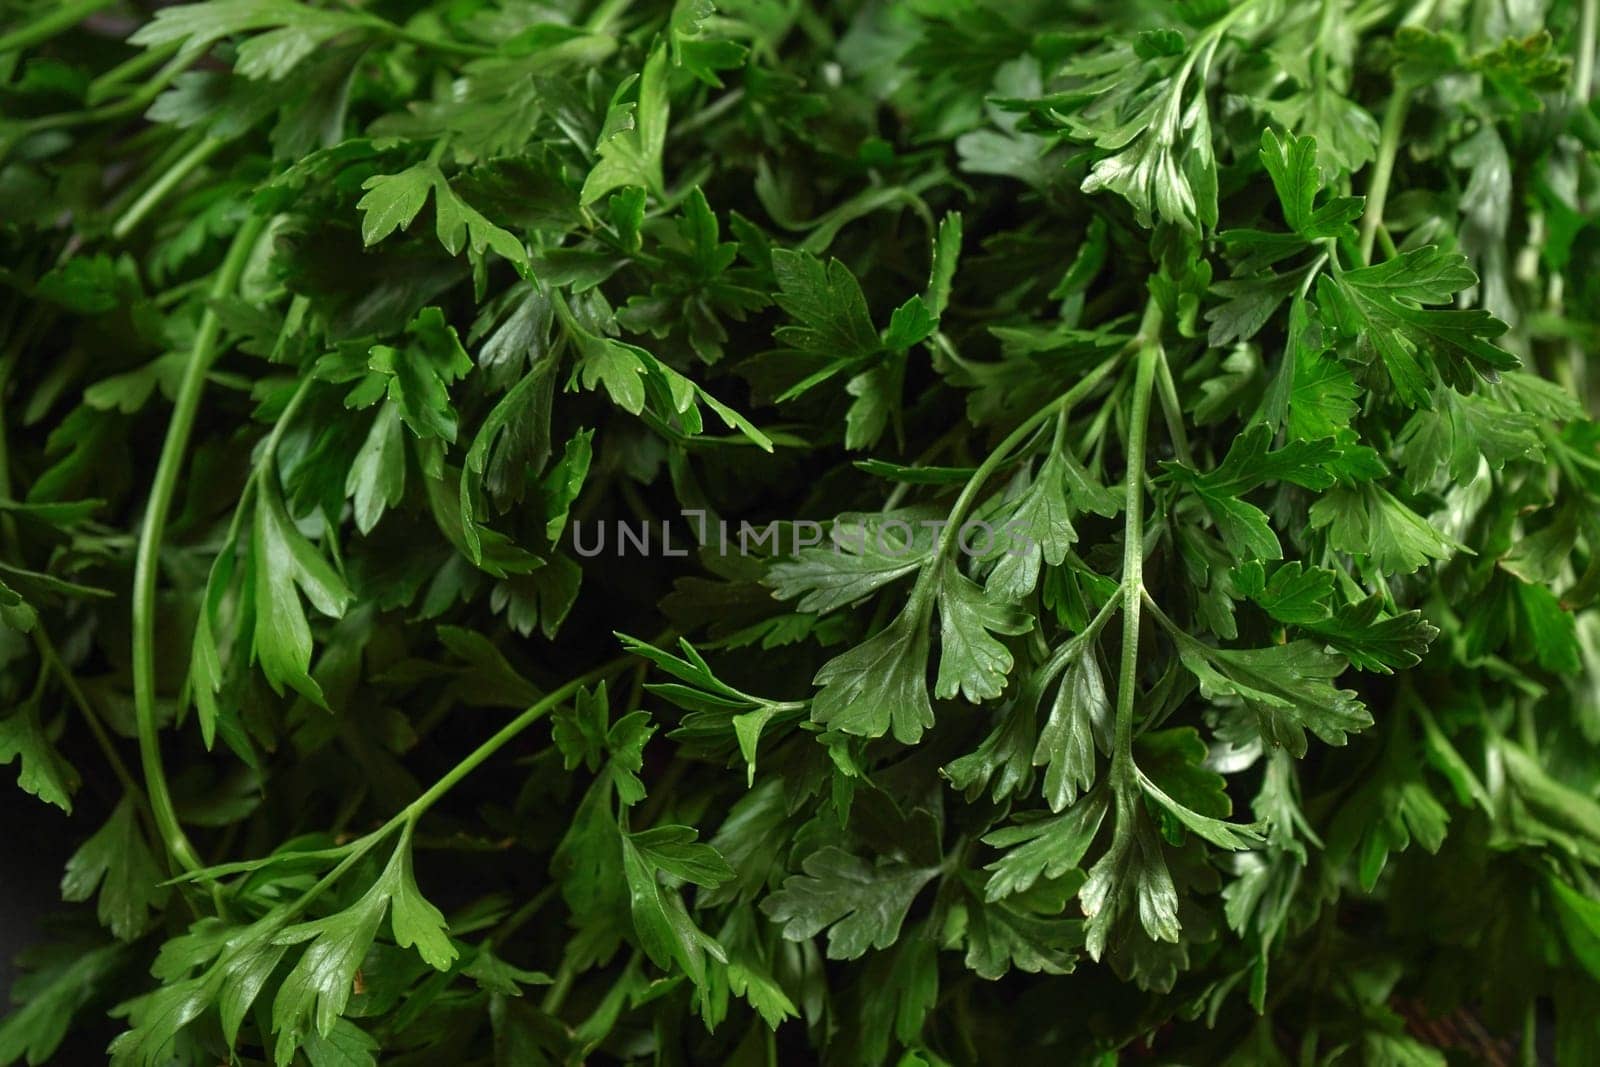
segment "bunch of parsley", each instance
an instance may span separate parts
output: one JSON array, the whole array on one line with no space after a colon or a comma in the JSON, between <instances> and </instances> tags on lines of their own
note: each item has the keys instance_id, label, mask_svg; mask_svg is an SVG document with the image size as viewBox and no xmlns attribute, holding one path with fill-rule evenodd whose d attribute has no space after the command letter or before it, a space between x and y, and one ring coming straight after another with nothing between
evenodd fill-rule
<instances>
[{"instance_id":1,"label":"bunch of parsley","mask_svg":"<svg viewBox=\"0 0 1600 1067\"><path fill-rule=\"evenodd\" d=\"M1357 1063L1600 1062L1600 453L1588 358L1600 348L1600 109L1594 101L1598 0L221 0L11 0L0 39L0 756L38 801L70 813L75 850L60 880L66 911L27 953L0 1031L0 1061L172 1064L902 1063Z\"/></svg>"}]
</instances>

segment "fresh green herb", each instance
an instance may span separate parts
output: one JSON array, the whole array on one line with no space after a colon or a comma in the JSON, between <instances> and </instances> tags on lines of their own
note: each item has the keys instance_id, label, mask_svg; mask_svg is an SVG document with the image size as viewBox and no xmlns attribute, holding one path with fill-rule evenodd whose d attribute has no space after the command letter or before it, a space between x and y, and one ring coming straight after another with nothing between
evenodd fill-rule
<instances>
[{"instance_id":1,"label":"fresh green herb","mask_svg":"<svg viewBox=\"0 0 1600 1067\"><path fill-rule=\"evenodd\" d=\"M1597 0L1137 0L1119 5L1000 0L782 3L775 0L228 0L172 5L32 1L7 6L0 60L0 756L40 819L71 820L60 919L34 931L0 1027L0 1063L190 1064L897 1063L1327 1063L1600 1063L1600 439L1587 356L1600 349L1600 106L1596 102Z\"/></svg>"}]
</instances>

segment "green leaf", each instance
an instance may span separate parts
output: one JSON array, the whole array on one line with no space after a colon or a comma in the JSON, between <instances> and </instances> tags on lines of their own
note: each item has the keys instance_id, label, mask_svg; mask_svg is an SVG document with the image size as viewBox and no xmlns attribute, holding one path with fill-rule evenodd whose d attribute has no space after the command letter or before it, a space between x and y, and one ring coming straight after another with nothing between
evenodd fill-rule
<instances>
[{"instance_id":1,"label":"green leaf","mask_svg":"<svg viewBox=\"0 0 1600 1067\"><path fill-rule=\"evenodd\" d=\"M1000 979L1013 968L1026 973L1055 975L1071 973L1075 963L1075 951L1082 939L1082 924L1079 920L1041 916L1012 906L1008 901L988 902L973 894L968 896L965 909L966 967L981 978L992 980Z\"/></svg>"},{"instance_id":2,"label":"green leaf","mask_svg":"<svg viewBox=\"0 0 1600 1067\"><path fill-rule=\"evenodd\" d=\"M1175 800L1163 791L1140 770L1137 781L1145 794L1190 830L1221 848L1236 851L1259 846L1264 839L1254 827L1236 825L1201 814Z\"/></svg>"},{"instance_id":3,"label":"green leaf","mask_svg":"<svg viewBox=\"0 0 1600 1067\"><path fill-rule=\"evenodd\" d=\"M798 324L779 327L773 334L778 340L793 347L844 362L869 356L880 350L880 340L858 281L846 266L836 259L824 263L811 253L773 250L772 270L780 288L773 300Z\"/></svg>"},{"instance_id":4,"label":"green leaf","mask_svg":"<svg viewBox=\"0 0 1600 1067\"><path fill-rule=\"evenodd\" d=\"M1037 583L1041 565L1059 566L1078 537L1071 520L1074 509L1067 494L1067 465L1060 452L1053 450L1019 500L1005 528L1013 536L986 579L986 590L1001 601L1018 601L1032 592Z\"/></svg>"},{"instance_id":5,"label":"green leaf","mask_svg":"<svg viewBox=\"0 0 1600 1067\"><path fill-rule=\"evenodd\" d=\"M885 949L895 942L908 909L922 888L938 873L937 868L920 868L901 863L871 863L831 845L809 855L802 864L803 874L789 875L782 888L762 901L762 911L781 925L784 938L796 941L813 937L828 929L828 958L845 960L860 958L869 948Z\"/></svg>"},{"instance_id":6,"label":"green leaf","mask_svg":"<svg viewBox=\"0 0 1600 1067\"><path fill-rule=\"evenodd\" d=\"M181 55L192 61L222 38L270 27L270 31L250 38L240 49L234 68L245 77L282 79L298 64L339 32L367 25L355 13L321 10L288 0L209 0L205 2L166 7L156 12L151 20L129 37L129 43L151 49L178 42Z\"/></svg>"},{"instance_id":7,"label":"green leaf","mask_svg":"<svg viewBox=\"0 0 1600 1067\"><path fill-rule=\"evenodd\" d=\"M779 599L797 599L798 610L819 614L825 614L859 601L891 582L920 570L932 551L932 540L922 527L912 528L908 522L886 515L879 522L865 516L841 515L829 532L831 543L828 547L806 547L769 565L765 580Z\"/></svg>"},{"instance_id":8,"label":"green leaf","mask_svg":"<svg viewBox=\"0 0 1600 1067\"><path fill-rule=\"evenodd\" d=\"M80 775L58 752L45 731L37 704L29 701L0 721L0 764L9 764L20 757L18 787L70 814L72 810L72 797L81 783Z\"/></svg>"},{"instance_id":9,"label":"green leaf","mask_svg":"<svg viewBox=\"0 0 1600 1067\"><path fill-rule=\"evenodd\" d=\"M1053 817L1035 818L986 834L984 844L1009 850L985 868L991 872L985 891L986 899L993 901L1030 890L1040 879L1055 880L1078 868L1094 839L1109 807L1107 792L1103 789L1087 793L1063 813Z\"/></svg>"},{"instance_id":10,"label":"green leaf","mask_svg":"<svg viewBox=\"0 0 1600 1067\"><path fill-rule=\"evenodd\" d=\"M1060 812L1072 805L1080 792L1085 792L1095 783L1095 748L1097 739L1103 741L1109 737L1113 712L1095 650L1092 644L1079 652L1070 663L1057 690L1047 722L1040 732L1031 760L1035 766L1046 766L1042 793L1052 812Z\"/></svg>"},{"instance_id":11,"label":"green leaf","mask_svg":"<svg viewBox=\"0 0 1600 1067\"><path fill-rule=\"evenodd\" d=\"M1201 476L1179 465L1170 465L1170 476L1193 490L1204 505L1229 551L1238 559L1281 559L1283 551L1264 511L1241 499L1241 495L1269 482L1287 482L1316 490L1326 488L1335 482L1334 464L1342 457L1342 449L1333 441L1292 441L1275 450L1269 450L1271 429L1258 423L1237 438L1220 464L1212 471Z\"/></svg>"},{"instance_id":12,"label":"green leaf","mask_svg":"<svg viewBox=\"0 0 1600 1067\"><path fill-rule=\"evenodd\" d=\"M1025 612L1003 601L993 599L978 585L961 573L956 563L947 560L940 565L937 597L940 622L940 659L934 695L944 699L959 695L974 703L997 698L1002 691L1013 666L1012 652L992 634L1014 636L1029 632L1033 621Z\"/></svg>"},{"instance_id":13,"label":"green leaf","mask_svg":"<svg viewBox=\"0 0 1600 1067\"><path fill-rule=\"evenodd\" d=\"M1361 391L1348 370L1340 363L1312 347L1299 347L1295 352L1288 404L1287 428L1290 438L1302 441L1316 440L1335 436L1349 427L1357 412ZM1316 309L1308 304L1304 313L1308 324Z\"/></svg>"},{"instance_id":14,"label":"green leaf","mask_svg":"<svg viewBox=\"0 0 1600 1067\"><path fill-rule=\"evenodd\" d=\"M325 918L291 926L280 934L277 940L285 945L311 941L295 965L283 979L272 1003L272 1023L277 1035L275 1058L279 1064L289 1064L296 1049L313 1029L321 1036L330 1035L343 1014L353 991L355 978L378 931L388 900L387 892L377 883L351 906Z\"/></svg>"},{"instance_id":15,"label":"green leaf","mask_svg":"<svg viewBox=\"0 0 1600 1067\"><path fill-rule=\"evenodd\" d=\"M0 1023L0 1063L13 1063L24 1059L31 1065L49 1063L64 1039L72 1032L78 1012L95 997L105 981L121 965L123 948L116 944L87 947L68 945L26 951L21 961L27 965L27 973L18 976L10 994L16 1005Z\"/></svg>"},{"instance_id":16,"label":"green leaf","mask_svg":"<svg viewBox=\"0 0 1600 1067\"><path fill-rule=\"evenodd\" d=\"M391 927L396 944L402 948L414 947L423 960L438 970L448 971L458 954L447 933L447 926L443 914L422 896L413 876L409 841L403 841L402 847L396 849L379 883L389 893Z\"/></svg>"},{"instance_id":17,"label":"green leaf","mask_svg":"<svg viewBox=\"0 0 1600 1067\"><path fill-rule=\"evenodd\" d=\"M486 250L492 250L505 259L525 268L529 261L524 244L510 232L495 224L461 198L435 162L422 162L396 174L370 176L361 185L366 192L356 206L362 213L362 235L364 244L370 246L411 225L425 204L431 190L435 200L436 235L441 245L453 256L467 248L475 261L481 261Z\"/></svg>"},{"instance_id":18,"label":"green leaf","mask_svg":"<svg viewBox=\"0 0 1600 1067\"><path fill-rule=\"evenodd\" d=\"M323 615L340 618L355 596L289 518L271 477L263 480L254 516L251 545L256 613L253 649L265 675L277 693L286 684L319 705L323 700L321 688L309 673L313 639L300 600L301 593Z\"/></svg>"},{"instance_id":19,"label":"green leaf","mask_svg":"<svg viewBox=\"0 0 1600 1067\"><path fill-rule=\"evenodd\" d=\"M434 181L437 237L443 247L452 255L456 255L465 247L475 260L480 260L488 249L512 263L526 268L529 258L522 241L505 229L493 223L459 196L440 174Z\"/></svg>"},{"instance_id":20,"label":"green leaf","mask_svg":"<svg viewBox=\"0 0 1600 1067\"><path fill-rule=\"evenodd\" d=\"M1308 240L1355 236L1351 224L1362 212L1363 199L1355 197L1335 197L1318 209L1314 202L1324 186L1317 158L1317 144L1314 138L1289 136L1285 141L1269 128L1262 133L1260 157L1272 181L1289 227Z\"/></svg>"},{"instance_id":21,"label":"green leaf","mask_svg":"<svg viewBox=\"0 0 1600 1067\"><path fill-rule=\"evenodd\" d=\"M1110 847L1091 868L1078 896L1085 916L1085 944L1090 956L1098 961L1105 952L1112 928L1124 914L1136 914L1144 933L1154 941L1177 942L1182 931L1177 917L1178 897L1156 830L1141 807L1119 805L1118 822Z\"/></svg>"},{"instance_id":22,"label":"green leaf","mask_svg":"<svg viewBox=\"0 0 1600 1067\"><path fill-rule=\"evenodd\" d=\"M400 417L417 438L437 437L451 443L456 439L458 419L450 400L449 387L473 369L472 361L460 343L455 328L447 323L439 307L423 308L407 327L408 342L402 349L380 344L371 347L368 364L371 374L359 392L353 392L346 402L349 406L367 406L351 401L371 395L365 390L375 390L399 409Z\"/></svg>"},{"instance_id":23,"label":"green leaf","mask_svg":"<svg viewBox=\"0 0 1600 1067\"><path fill-rule=\"evenodd\" d=\"M1490 341L1504 333L1507 326L1484 310L1436 310L1425 305L1448 303L1456 293L1478 282L1464 257L1428 245L1373 266L1350 270L1335 278L1324 275L1318 279L1318 294L1326 327L1354 344L1358 357L1367 363L1375 359L1383 364L1399 398L1409 406L1425 406L1438 378L1461 392L1471 392L1475 377L1495 383L1499 371L1515 369L1520 361Z\"/></svg>"},{"instance_id":24,"label":"green leaf","mask_svg":"<svg viewBox=\"0 0 1600 1067\"><path fill-rule=\"evenodd\" d=\"M1254 601L1274 619L1287 624L1311 627L1328 619L1331 614L1331 602L1336 576L1335 572L1321 568L1308 568L1296 560L1274 568L1269 578L1261 562L1251 561L1234 570L1234 584L1238 592Z\"/></svg>"},{"instance_id":25,"label":"green leaf","mask_svg":"<svg viewBox=\"0 0 1600 1067\"><path fill-rule=\"evenodd\" d=\"M1542 461L1545 453L1538 432L1539 420L1528 414L1508 409L1485 395L1461 396L1442 390L1436 396L1435 408L1416 412L1400 432L1400 462L1406 474L1407 487L1416 493L1431 484L1441 466L1455 483L1467 483L1476 475L1481 461L1497 472L1509 462L1523 460Z\"/></svg>"},{"instance_id":26,"label":"green leaf","mask_svg":"<svg viewBox=\"0 0 1600 1067\"><path fill-rule=\"evenodd\" d=\"M1201 691L1209 700L1238 700L1255 715L1262 739L1269 745L1281 745L1298 758L1307 753L1306 730L1330 745L1345 745L1348 735L1371 726L1374 719L1352 690L1340 690L1330 683L1346 670L1345 660L1322 650L1316 643L1304 640L1258 649L1212 649L1182 634L1178 637L1180 658L1199 682Z\"/></svg>"},{"instance_id":27,"label":"green leaf","mask_svg":"<svg viewBox=\"0 0 1600 1067\"><path fill-rule=\"evenodd\" d=\"M382 1048L376 1039L347 1019L340 1019L326 1037L313 1030L307 1034L303 1050L311 1067L372 1067L378 1062L373 1053Z\"/></svg>"},{"instance_id":28,"label":"green leaf","mask_svg":"<svg viewBox=\"0 0 1600 1067\"><path fill-rule=\"evenodd\" d=\"M413 947L427 964L442 971L449 970L458 954L447 933L443 915L419 893L412 871L412 829L408 821L382 873L351 906L322 918L288 926L272 938L273 945L286 946L310 942L280 985L272 1005L273 1028L278 1033L274 1056L281 1065L290 1062L296 1048L317 1038L334 1041L336 1048L359 1043L350 1036L335 1036L355 988L355 980L388 910L394 939L401 948Z\"/></svg>"},{"instance_id":29,"label":"green leaf","mask_svg":"<svg viewBox=\"0 0 1600 1067\"><path fill-rule=\"evenodd\" d=\"M125 796L105 824L69 858L61 883L62 899L73 902L88 901L99 890L97 912L100 922L120 940L132 941L149 929L167 895L161 866L145 841L133 801Z\"/></svg>"},{"instance_id":30,"label":"green leaf","mask_svg":"<svg viewBox=\"0 0 1600 1067\"><path fill-rule=\"evenodd\" d=\"M663 196L662 153L665 143L669 111L666 70L667 50L658 45L650 54L637 80L637 100L625 101L622 96L635 85L635 79L626 79L613 96L596 149L598 158L584 181L580 196L582 205L592 204L613 190L628 185L641 186L658 196Z\"/></svg>"},{"instance_id":31,"label":"green leaf","mask_svg":"<svg viewBox=\"0 0 1600 1067\"><path fill-rule=\"evenodd\" d=\"M1457 548L1425 519L1402 503L1391 493L1379 486L1369 484L1352 487L1337 487L1311 505L1309 514L1310 524L1313 529L1326 528L1329 543L1334 549L1364 558L1381 572L1407 574L1415 572L1431 559L1445 559Z\"/></svg>"},{"instance_id":32,"label":"green leaf","mask_svg":"<svg viewBox=\"0 0 1600 1067\"><path fill-rule=\"evenodd\" d=\"M371 246L383 240L398 230L407 228L425 205L429 193L442 178L435 165L422 162L396 174L374 175L362 183L366 192L356 206L362 213L361 231L364 244Z\"/></svg>"},{"instance_id":33,"label":"green leaf","mask_svg":"<svg viewBox=\"0 0 1600 1067\"><path fill-rule=\"evenodd\" d=\"M626 835L628 841L644 862L658 870L686 882L707 888L714 888L734 877L733 871L712 845L694 843L697 833L691 826L669 825Z\"/></svg>"},{"instance_id":34,"label":"green leaf","mask_svg":"<svg viewBox=\"0 0 1600 1067\"><path fill-rule=\"evenodd\" d=\"M364 534L371 533L386 509L396 506L403 498L406 474L404 441L401 431L400 409L398 405L386 404L380 407L364 441L353 462L345 483L345 493L352 500L357 528Z\"/></svg>"},{"instance_id":35,"label":"green leaf","mask_svg":"<svg viewBox=\"0 0 1600 1067\"><path fill-rule=\"evenodd\" d=\"M1557 877L1551 876L1546 878L1567 945L1579 964L1596 977L1600 977L1600 904L1581 893Z\"/></svg>"},{"instance_id":36,"label":"green leaf","mask_svg":"<svg viewBox=\"0 0 1600 1067\"><path fill-rule=\"evenodd\" d=\"M566 445L562 456L548 472L541 485L544 502L545 536L553 544L559 543L571 507L580 494L591 463L593 431L585 429L576 432Z\"/></svg>"},{"instance_id":37,"label":"green leaf","mask_svg":"<svg viewBox=\"0 0 1600 1067\"><path fill-rule=\"evenodd\" d=\"M716 75L716 71L740 66L748 50L735 41L713 35L717 9L712 0L676 0L670 22L673 64L687 70L706 85L721 88L723 83Z\"/></svg>"},{"instance_id":38,"label":"green leaf","mask_svg":"<svg viewBox=\"0 0 1600 1067\"><path fill-rule=\"evenodd\" d=\"M1331 618L1301 623L1303 627L1328 643L1358 669L1386 673L1415 666L1440 631L1416 610L1390 616L1384 611L1382 594L1375 594L1360 601L1341 606Z\"/></svg>"},{"instance_id":39,"label":"green leaf","mask_svg":"<svg viewBox=\"0 0 1600 1067\"><path fill-rule=\"evenodd\" d=\"M704 985L707 978L705 960L707 956L726 964L727 957L720 945L693 922L676 891L666 889L658 882L657 873L663 869L648 849L639 847L632 835L623 835L623 861L635 931L646 954L657 966L668 970L674 963L697 985ZM682 858L682 845L660 842L668 850L678 848L667 861L673 866L716 876L712 866L703 860L687 862ZM686 828L668 827L673 835ZM711 846L697 846L709 852Z\"/></svg>"},{"instance_id":40,"label":"green leaf","mask_svg":"<svg viewBox=\"0 0 1600 1067\"><path fill-rule=\"evenodd\" d=\"M890 624L849 651L830 660L817 671L812 684L822 687L812 699L812 721L848 734L872 738L892 732L896 740L913 745L934 722L926 680L930 642L927 630L927 608L915 602L908 604Z\"/></svg>"}]
</instances>

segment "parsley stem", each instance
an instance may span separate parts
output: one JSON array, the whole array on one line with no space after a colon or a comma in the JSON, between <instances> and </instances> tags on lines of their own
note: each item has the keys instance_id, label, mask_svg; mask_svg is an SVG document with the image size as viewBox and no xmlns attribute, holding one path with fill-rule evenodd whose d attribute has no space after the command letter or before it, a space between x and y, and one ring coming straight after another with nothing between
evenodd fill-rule
<instances>
[{"instance_id":1,"label":"parsley stem","mask_svg":"<svg viewBox=\"0 0 1600 1067\"><path fill-rule=\"evenodd\" d=\"M1156 385L1159 390L1164 417L1178 460L1186 466L1193 467L1194 462L1182 411L1169 362L1163 349L1157 365Z\"/></svg>"},{"instance_id":2,"label":"parsley stem","mask_svg":"<svg viewBox=\"0 0 1600 1067\"><path fill-rule=\"evenodd\" d=\"M402 820L415 821L451 789L496 752L528 727L574 695L578 689L609 677L629 665L636 658L631 652L611 660L555 689L519 714L476 748L430 786L390 821L390 825Z\"/></svg>"},{"instance_id":3,"label":"parsley stem","mask_svg":"<svg viewBox=\"0 0 1600 1067\"><path fill-rule=\"evenodd\" d=\"M398 41L426 50L476 58L496 55L498 50L490 47L460 42L441 37L435 38L414 33L377 15L365 15L362 21L374 30Z\"/></svg>"},{"instance_id":4,"label":"parsley stem","mask_svg":"<svg viewBox=\"0 0 1600 1067\"><path fill-rule=\"evenodd\" d=\"M1310 290L1323 266L1329 262L1334 246L1330 240L1328 249L1321 253L1312 263L1305 273L1297 292L1299 299L1305 299L1308 295Z\"/></svg>"},{"instance_id":5,"label":"parsley stem","mask_svg":"<svg viewBox=\"0 0 1600 1067\"><path fill-rule=\"evenodd\" d=\"M1140 336L1146 338L1139 350L1128 431L1122 588L1123 633L1112 756L1112 773L1119 781L1131 774L1131 741L1139 652L1140 611L1143 599L1143 500L1145 485L1145 456L1151 400L1157 367L1162 357L1162 349L1158 338L1142 326Z\"/></svg>"},{"instance_id":6,"label":"parsley stem","mask_svg":"<svg viewBox=\"0 0 1600 1067\"><path fill-rule=\"evenodd\" d=\"M1041 693L1069 663L1079 655L1083 646L1098 637L1113 614L1121 606L1124 590L1119 586L1095 615L1080 632L1056 648L1034 674L1036 687Z\"/></svg>"},{"instance_id":7,"label":"parsley stem","mask_svg":"<svg viewBox=\"0 0 1600 1067\"><path fill-rule=\"evenodd\" d=\"M943 559L959 535L962 522L984 484L1021 444L1047 420L1068 409L1092 392L1118 364L1122 357L1120 353L1099 364L1069 389L1024 420L990 453L969 478L951 509L933 559Z\"/></svg>"},{"instance_id":8,"label":"parsley stem","mask_svg":"<svg viewBox=\"0 0 1600 1067\"><path fill-rule=\"evenodd\" d=\"M147 48L93 80L86 89L84 99L91 106L98 105L106 101L113 91L127 81L138 78L151 69L159 66L169 60L180 49L177 41L155 48Z\"/></svg>"},{"instance_id":9,"label":"parsley stem","mask_svg":"<svg viewBox=\"0 0 1600 1067\"><path fill-rule=\"evenodd\" d=\"M226 144L225 140L212 136L202 138L160 174L158 178L123 212L111 228L112 237L120 241L127 237L161 201L169 193Z\"/></svg>"},{"instance_id":10,"label":"parsley stem","mask_svg":"<svg viewBox=\"0 0 1600 1067\"><path fill-rule=\"evenodd\" d=\"M18 51L47 40L70 29L87 17L114 4L117 0L79 0L75 3L67 3L23 26L0 37L0 53Z\"/></svg>"},{"instance_id":11,"label":"parsley stem","mask_svg":"<svg viewBox=\"0 0 1600 1067\"><path fill-rule=\"evenodd\" d=\"M625 667L637 657L628 652L566 683L545 696L514 718L460 761L413 801L376 829L326 854L344 853L340 861L297 898L290 910L290 914L299 914L373 848L399 829L401 833L400 847L406 847L417 820L452 788L522 731L569 698L580 688L610 676Z\"/></svg>"},{"instance_id":12,"label":"parsley stem","mask_svg":"<svg viewBox=\"0 0 1600 1067\"><path fill-rule=\"evenodd\" d=\"M69 128L130 117L144 110L164 89L169 82L186 70L196 59L180 53L135 91L120 100L83 110L44 115L24 121L21 125L26 133L31 134L52 129ZM6 153L0 150L0 158Z\"/></svg>"},{"instance_id":13,"label":"parsley stem","mask_svg":"<svg viewBox=\"0 0 1600 1067\"><path fill-rule=\"evenodd\" d=\"M1582 0L1578 31L1578 45L1572 89L1574 101L1581 108L1586 108L1592 96L1597 40L1600 36L1600 0Z\"/></svg>"},{"instance_id":14,"label":"parsley stem","mask_svg":"<svg viewBox=\"0 0 1600 1067\"><path fill-rule=\"evenodd\" d=\"M1378 227L1382 223L1390 183L1408 108L1410 87L1397 80L1386 107L1382 124L1379 144L1361 223L1360 242L1359 247L1363 264L1370 264Z\"/></svg>"},{"instance_id":15,"label":"parsley stem","mask_svg":"<svg viewBox=\"0 0 1600 1067\"><path fill-rule=\"evenodd\" d=\"M156 709L154 646L157 583L161 543L208 370L217 353L221 322L214 308L205 309L192 344L154 476L137 545L132 596L132 655L134 705L142 767L154 817L170 859L187 872L198 871L202 865L178 820L162 764ZM267 223L266 217L251 215L242 224L216 274L210 296L219 300L234 292L247 261Z\"/></svg>"},{"instance_id":16,"label":"parsley stem","mask_svg":"<svg viewBox=\"0 0 1600 1067\"><path fill-rule=\"evenodd\" d=\"M111 738L76 678L62 661L52 641L41 624L36 624L31 634L43 665L47 671L54 674L80 712L113 771L127 793L141 810L148 810L148 802L143 790L116 749Z\"/></svg>"}]
</instances>

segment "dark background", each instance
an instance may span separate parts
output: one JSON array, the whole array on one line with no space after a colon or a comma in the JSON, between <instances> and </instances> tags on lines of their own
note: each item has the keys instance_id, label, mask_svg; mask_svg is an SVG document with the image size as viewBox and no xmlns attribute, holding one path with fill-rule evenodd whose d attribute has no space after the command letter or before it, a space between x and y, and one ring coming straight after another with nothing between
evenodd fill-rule
<instances>
[{"instance_id":1,"label":"dark background","mask_svg":"<svg viewBox=\"0 0 1600 1067\"><path fill-rule=\"evenodd\" d=\"M73 907L93 909L93 905L65 905L59 899L59 879L76 840L86 836L85 823L93 816L85 812L75 819L17 788L15 765L0 770L0 1017L10 1012L12 987L19 974L15 957L27 946L48 939L44 924L51 915ZM87 1064L104 1061L104 1047L115 1031L110 1019L102 1026L75 1029L50 1060L57 1064ZM95 798L80 793L79 799L92 805Z\"/></svg>"}]
</instances>

